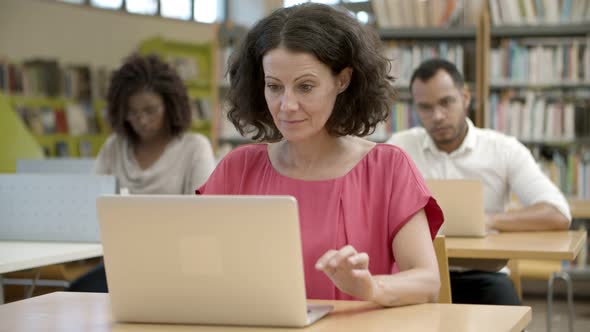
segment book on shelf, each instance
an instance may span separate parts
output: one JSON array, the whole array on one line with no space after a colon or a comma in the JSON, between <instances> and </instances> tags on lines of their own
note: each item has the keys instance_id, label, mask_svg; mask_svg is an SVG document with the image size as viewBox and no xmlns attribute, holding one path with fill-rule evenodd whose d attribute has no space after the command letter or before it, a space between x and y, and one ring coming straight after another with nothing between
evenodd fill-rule
<instances>
[{"instance_id":1,"label":"book on shelf","mask_svg":"<svg viewBox=\"0 0 590 332\"><path fill-rule=\"evenodd\" d=\"M542 25L572 24L586 22L590 22L590 1L586 0L489 0L489 8L493 25L498 26Z\"/></svg>"},{"instance_id":2,"label":"book on shelf","mask_svg":"<svg viewBox=\"0 0 590 332\"><path fill-rule=\"evenodd\" d=\"M462 74L466 72L464 62L465 57L463 45L459 43L447 42L408 42L388 41L384 50L384 54L391 62L390 72L389 74L395 78L395 86L407 87L413 71L424 61L433 58L443 58L455 64ZM466 77L471 78L473 73L468 73Z\"/></svg>"},{"instance_id":3,"label":"book on shelf","mask_svg":"<svg viewBox=\"0 0 590 332\"><path fill-rule=\"evenodd\" d=\"M491 49L490 54L490 76L491 86L509 83L516 83L545 85L560 84L567 82L574 84L579 83L590 83L590 38L570 38L566 39L544 38L531 38L527 39L503 39L499 41L499 46Z\"/></svg>"},{"instance_id":4,"label":"book on shelf","mask_svg":"<svg viewBox=\"0 0 590 332\"><path fill-rule=\"evenodd\" d=\"M210 100L206 98L193 98L190 103L192 120L193 122L204 121L210 121L212 116L212 106Z\"/></svg>"},{"instance_id":5,"label":"book on shelf","mask_svg":"<svg viewBox=\"0 0 590 332\"><path fill-rule=\"evenodd\" d=\"M577 149L573 148L561 149L549 149L537 146L532 148L532 153L541 169L549 178L566 196L584 200L590 199L590 152L585 148Z\"/></svg>"},{"instance_id":6,"label":"book on shelf","mask_svg":"<svg viewBox=\"0 0 590 332\"><path fill-rule=\"evenodd\" d=\"M139 53L144 55L155 54L174 67L185 84L190 97L209 97L213 94L212 89L217 89L217 86L213 83L216 77L214 77L213 59L215 50L212 43L207 43L195 44L155 37L142 41L139 46Z\"/></svg>"},{"instance_id":7,"label":"book on shelf","mask_svg":"<svg viewBox=\"0 0 590 332\"><path fill-rule=\"evenodd\" d=\"M527 142L566 143L571 142L578 138L585 138L590 136L590 105L583 99L575 99L575 95L559 95L553 96L543 91L526 90L523 95L515 96L513 91L508 90L503 92L491 94L488 103L488 113L485 120L485 126Z\"/></svg>"},{"instance_id":8,"label":"book on shelf","mask_svg":"<svg viewBox=\"0 0 590 332\"><path fill-rule=\"evenodd\" d=\"M22 67L23 94L41 96L46 96L55 97L60 95L61 89L60 90L61 75L59 66L56 60L52 59L30 59L23 62Z\"/></svg>"},{"instance_id":9,"label":"book on shelf","mask_svg":"<svg viewBox=\"0 0 590 332\"><path fill-rule=\"evenodd\" d=\"M92 99L91 70L89 66L81 65L68 65L63 70L63 96L67 98L88 101Z\"/></svg>"},{"instance_id":10,"label":"book on shelf","mask_svg":"<svg viewBox=\"0 0 590 332\"><path fill-rule=\"evenodd\" d=\"M427 27L475 26L478 19L486 4L486 0L427 0L417 1L395 0L373 0L371 3L373 12L378 26L385 29L391 28L408 27L416 28Z\"/></svg>"},{"instance_id":11,"label":"book on shelf","mask_svg":"<svg viewBox=\"0 0 590 332\"><path fill-rule=\"evenodd\" d=\"M219 85L222 87L229 87L230 83L229 78L229 74L227 74L227 68L230 57L234 50L233 45L222 48L218 50L218 62L217 60L218 67L218 71L217 69L218 76L217 80Z\"/></svg>"},{"instance_id":12,"label":"book on shelf","mask_svg":"<svg viewBox=\"0 0 590 332\"><path fill-rule=\"evenodd\" d=\"M413 110L413 106L411 101L407 100L405 101L397 101L393 104L387 120L378 124L374 132L366 137L367 139L378 142L384 142L389 139L392 134L401 131L409 129L416 126L420 126L419 120L416 114Z\"/></svg>"},{"instance_id":13,"label":"book on shelf","mask_svg":"<svg viewBox=\"0 0 590 332\"><path fill-rule=\"evenodd\" d=\"M91 103L87 103L75 101L61 101L57 99L38 100L34 98L29 99L25 98L20 98L12 102L13 108L33 134L38 135L65 134L75 136L90 134L97 134L101 132L98 126L97 115Z\"/></svg>"},{"instance_id":14,"label":"book on shelf","mask_svg":"<svg viewBox=\"0 0 590 332\"><path fill-rule=\"evenodd\" d=\"M64 140L58 140L55 144L55 152L56 150L55 156L61 158L70 157L69 146L68 142Z\"/></svg>"},{"instance_id":15,"label":"book on shelf","mask_svg":"<svg viewBox=\"0 0 590 332\"><path fill-rule=\"evenodd\" d=\"M21 63L12 62L0 56L0 91L8 95L22 95L32 97L45 97L73 99L87 101L106 98L106 92L110 71L103 67L95 69L87 65L71 65L61 66L56 59L33 58L25 60Z\"/></svg>"},{"instance_id":16,"label":"book on shelf","mask_svg":"<svg viewBox=\"0 0 590 332\"><path fill-rule=\"evenodd\" d=\"M100 99L105 100L107 97L108 87L110 83L110 79L112 74L108 68L102 66L95 69L94 81L92 84L93 87L95 87L95 91L93 93L94 99Z\"/></svg>"},{"instance_id":17,"label":"book on shelf","mask_svg":"<svg viewBox=\"0 0 590 332\"><path fill-rule=\"evenodd\" d=\"M13 94L22 94L23 90L22 73L22 67L19 65L11 62L7 59L0 57L0 91L4 91Z\"/></svg>"}]
</instances>

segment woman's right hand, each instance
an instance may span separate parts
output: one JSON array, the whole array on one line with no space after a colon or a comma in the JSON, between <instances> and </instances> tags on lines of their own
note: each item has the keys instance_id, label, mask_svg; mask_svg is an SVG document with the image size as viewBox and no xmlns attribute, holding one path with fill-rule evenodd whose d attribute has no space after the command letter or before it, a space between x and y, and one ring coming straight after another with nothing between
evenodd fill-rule
<instances>
[{"instance_id":1,"label":"woman's right hand","mask_svg":"<svg viewBox=\"0 0 590 332\"><path fill-rule=\"evenodd\" d=\"M365 253L358 253L353 246L347 245L338 250L329 250L317 261L315 266L317 270L323 271L332 281L338 289L345 293L361 300L371 301L375 296L377 292L377 284L373 277L368 269L369 263L369 256Z\"/></svg>"}]
</instances>

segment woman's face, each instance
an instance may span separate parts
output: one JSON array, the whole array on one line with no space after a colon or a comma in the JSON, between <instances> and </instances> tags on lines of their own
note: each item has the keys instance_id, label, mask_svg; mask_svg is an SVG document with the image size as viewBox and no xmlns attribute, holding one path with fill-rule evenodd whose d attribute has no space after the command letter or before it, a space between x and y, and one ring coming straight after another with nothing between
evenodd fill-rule
<instances>
[{"instance_id":1,"label":"woman's face","mask_svg":"<svg viewBox=\"0 0 590 332\"><path fill-rule=\"evenodd\" d=\"M146 141L158 137L166 132L165 106L161 96L149 90L143 90L130 96L128 100L126 119L131 125L134 130L141 140Z\"/></svg>"},{"instance_id":2,"label":"woman's face","mask_svg":"<svg viewBox=\"0 0 590 332\"><path fill-rule=\"evenodd\" d=\"M265 80L264 92L267 105L270 111L276 126L286 140L291 141L300 141L312 138L326 133L325 125L332 113L336 99L339 93L345 90L350 80L351 69L347 68L338 75L334 75L329 67L321 62L312 54L300 52L294 52L280 47L270 51L264 56L262 61Z\"/></svg>"}]
</instances>

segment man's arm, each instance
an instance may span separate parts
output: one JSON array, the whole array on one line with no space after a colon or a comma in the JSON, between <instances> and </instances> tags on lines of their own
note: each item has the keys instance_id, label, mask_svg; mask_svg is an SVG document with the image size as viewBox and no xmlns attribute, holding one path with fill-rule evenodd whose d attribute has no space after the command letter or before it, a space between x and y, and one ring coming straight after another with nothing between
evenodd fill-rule
<instances>
[{"instance_id":1,"label":"man's arm","mask_svg":"<svg viewBox=\"0 0 590 332\"><path fill-rule=\"evenodd\" d=\"M524 207L517 210L490 215L488 221L488 227L501 231L529 231L560 230L569 229L571 217L567 201L561 192L540 169L529 150L517 140L507 139L506 154L502 157L506 158L509 186Z\"/></svg>"},{"instance_id":2,"label":"man's arm","mask_svg":"<svg viewBox=\"0 0 590 332\"><path fill-rule=\"evenodd\" d=\"M556 230L564 230L569 228L570 220L554 206L544 202L540 202L517 210L490 215L488 221L488 226L493 229L501 231L533 231Z\"/></svg>"}]
</instances>

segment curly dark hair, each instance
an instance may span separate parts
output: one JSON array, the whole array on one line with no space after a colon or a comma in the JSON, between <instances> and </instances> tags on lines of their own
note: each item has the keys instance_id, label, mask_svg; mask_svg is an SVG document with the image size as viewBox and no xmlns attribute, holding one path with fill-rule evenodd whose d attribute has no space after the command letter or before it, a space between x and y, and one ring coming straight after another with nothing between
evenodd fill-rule
<instances>
[{"instance_id":1,"label":"curly dark hair","mask_svg":"<svg viewBox=\"0 0 590 332\"><path fill-rule=\"evenodd\" d=\"M137 143L139 137L127 120L128 104L129 98L136 93L146 90L160 95L164 102L165 114L165 122L172 136L179 136L191 126L191 113L189 101L185 86L175 69L155 55L142 56L135 54L127 58L122 66L113 73L107 93L107 115L109 123L114 132L128 139L133 143Z\"/></svg>"},{"instance_id":2,"label":"curly dark hair","mask_svg":"<svg viewBox=\"0 0 590 332\"><path fill-rule=\"evenodd\" d=\"M329 66L335 76L348 66L353 69L350 84L346 90L338 95L335 103L334 110L326 124L326 128L329 134L335 136L355 135L364 136L374 131L376 125L387 118L394 96L393 77L389 76L390 62L380 53L381 43L375 31L362 25L346 11L325 5L313 3L308 3L279 9L254 25L229 61L230 88L227 95L228 118L242 135L252 135L253 139L261 141L277 141L283 137L274 123L264 97L264 73L261 61L266 53L279 47L283 47L289 50L312 54L321 62Z\"/></svg>"}]
</instances>

